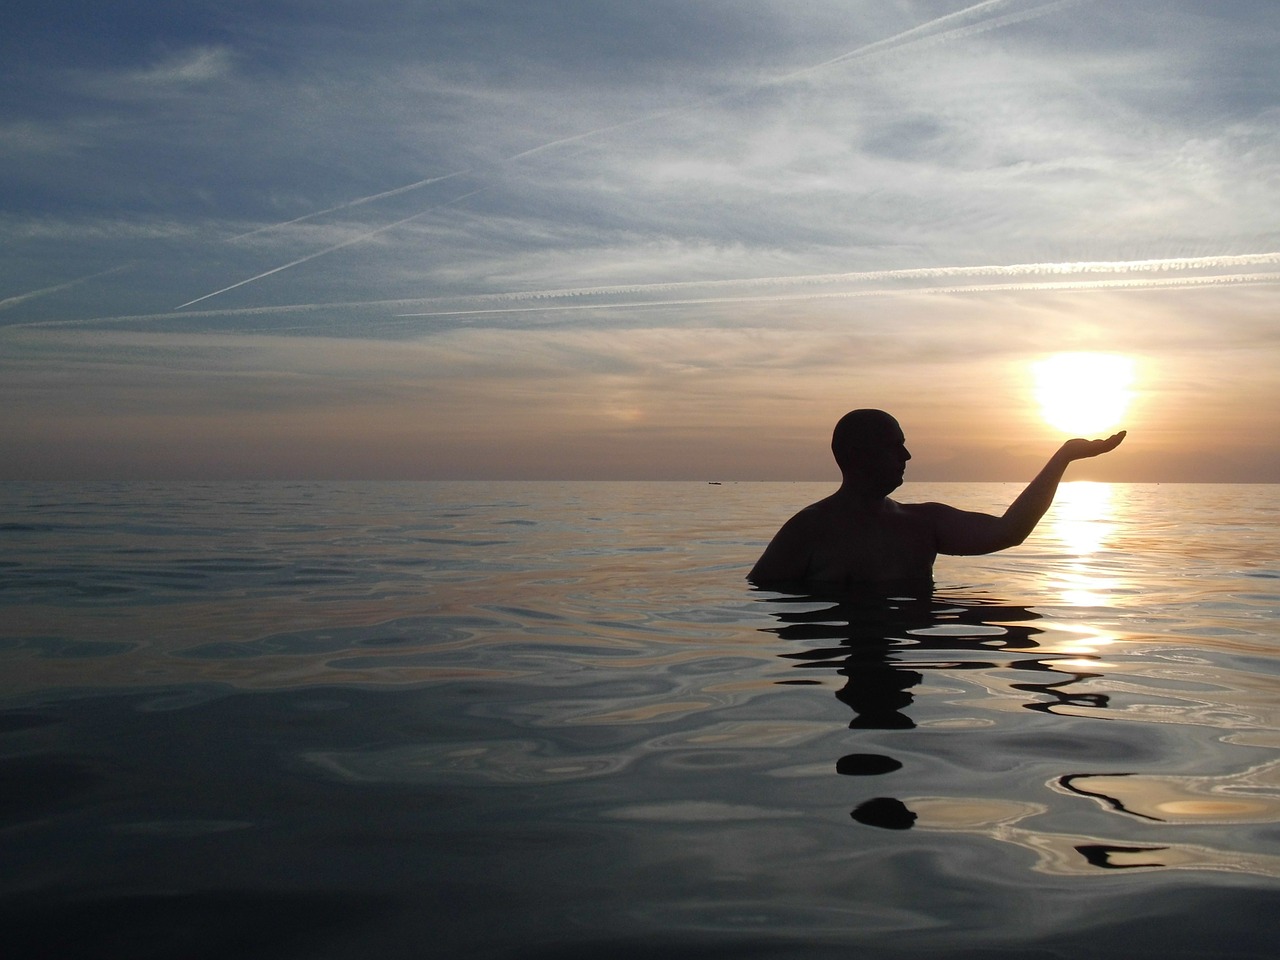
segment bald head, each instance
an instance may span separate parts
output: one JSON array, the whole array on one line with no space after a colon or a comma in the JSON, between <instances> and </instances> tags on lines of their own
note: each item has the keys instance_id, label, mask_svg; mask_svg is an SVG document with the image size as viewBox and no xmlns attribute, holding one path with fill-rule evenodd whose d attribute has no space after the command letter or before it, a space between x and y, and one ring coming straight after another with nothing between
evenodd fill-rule
<instances>
[{"instance_id":1,"label":"bald head","mask_svg":"<svg viewBox=\"0 0 1280 960\"><path fill-rule=\"evenodd\" d=\"M902 432L897 420L884 411L876 409L858 409L848 413L839 420L833 431L831 446L836 461L844 472L856 461L858 452L902 443Z\"/></svg>"},{"instance_id":2,"label":"bald head","mask_svg":"<svg viewBox=\"0 0 1280 960\"><path fill-rule=\"evenodd\" d=\"M859 487L868 486L887 494L902 482L902 469L910 456L906 449L902 430L896 419L884 411L875 409L858 409L844 415L834 428L831 445L832 451L846 481Z\"/></svg>"}]
</instances>

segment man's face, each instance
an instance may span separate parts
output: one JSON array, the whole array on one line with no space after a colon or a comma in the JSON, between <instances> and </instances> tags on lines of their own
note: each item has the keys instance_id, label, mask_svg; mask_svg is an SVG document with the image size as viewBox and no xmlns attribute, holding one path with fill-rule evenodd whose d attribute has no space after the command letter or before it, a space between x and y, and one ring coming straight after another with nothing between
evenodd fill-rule
<instances>
[{"instance_id":1,"label":"man's face","mask_svg":"<svg viewBox=\"0 0 1280 960\"><path fill-rule=\"evenodd\" d=\"M904 479L906 463L912 458L905 444L905 436L896 422L887 421L881 429L866 437L857 452L856 461L860 477L866 490L877 495L886 495L899 487Z\"/></svg>"}]
</instances>

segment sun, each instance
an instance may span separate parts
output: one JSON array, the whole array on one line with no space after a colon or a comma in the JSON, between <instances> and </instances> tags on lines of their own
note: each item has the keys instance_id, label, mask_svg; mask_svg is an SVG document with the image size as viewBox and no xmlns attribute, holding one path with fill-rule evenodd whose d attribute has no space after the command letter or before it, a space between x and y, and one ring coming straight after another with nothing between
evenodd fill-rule
<instances>
[{"instance_id":1,"label":"sun","mask_svg":"<svg viewBox=\"0 0 1280 960\"><path fill-rule=\"evenodd\" d=\"M1083 352L1055 354L1032 365L1036 397L1044 421L1052 427L1074 436L1093 437L1117 427L1124 416L1132 398L1131 388L1135 374L1135 363L1132 358L1116 354Z\"/></svg>"}]
</instances>

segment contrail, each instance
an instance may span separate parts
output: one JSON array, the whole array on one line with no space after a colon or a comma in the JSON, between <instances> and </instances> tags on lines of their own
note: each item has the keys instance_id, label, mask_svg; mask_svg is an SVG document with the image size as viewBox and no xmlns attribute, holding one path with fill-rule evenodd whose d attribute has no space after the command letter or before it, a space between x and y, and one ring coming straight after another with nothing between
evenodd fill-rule
<instances>
[{"instance_id":1,"label":"contrail","mask_svg":"<svg viewBox=\"0 0 1280 960\"><path fill-rule=\"evenodd\" d=\"M922 294L1052 290L1081 291L1124 288L1167 288L1280 283L1280 272L1239 272L1185 277L1186 271L1280 265L1280 251L1254 254L1116 261L1056 262L976 266L949 266L840 273L570 288L446 297L289 304L64 320L32 321L10 326L43 328L108 323L148 322L205 317L250 316L375 307L407 307L414 304L453 303L456 307L428 312L394 314L403 319L535 312L820 299L875 297ZM567 304L538 301L599 296L649 295L702 289L751 288L773 286L817 286L833 283L1004 278L1014 281L1038 277L1069 277L1075 275L1086 279L1041 280L1028 282L950 284L919 287L888 287L854 290L735 295ZM1142 273L1163 275L1152 277L1133 276ZM488 302L506 306L483 307ZM1107 279L1100 274L1121 274Z\"/></svg>"},{"instance_id":2,"label":"contrail","mask_svg":"<svg viewBox=\"0 0 1280 960\"><path fill-rule=\"evenodd\" d=\"M378 193L348 201L283 222L264 226L230 238L225 242L233 242L265 232L282 228L333 212L409 192L431 184L440 182L464 175L467 171L455 171L455 172L422 180Z\"/></svg>"},{"instance_id":3,"label":"contrail","mask_svg":"<svg viewBox=\"0 0 1280 960\"><path fill-rule=\"evenodd\" d=\"M454 198L446 203L433 207L397 221L385 225L329 247L260 273L189 301L173 309L180 310L213 297L307 262L336 251L353 245L417 219L444 206L458 202L480 191L478 189Z\"/></svg>"},{"instance_id":4,"label":"contrail","mask_svg":"<svg viewBox=\"0 0 1280 960\"><path fill-rule=\"evenodd\" d=\"M981 16L1021 2L1021 0L984 0L967 8L944 15L892 36L863 46L822 62L775 78L768 83L783 83L843 63L866 58L931 41L951 40L1046 15L1064 7L1081 4L1090 0L1053 0L1028 9L944 30L939 29L955 22L972 20L974 15Z\"/></svg>"},{"instance_id":5,"label":"contrail","mask_svg":"<svg viewBox=\"0 0 1280 960\"><path fill-rule=\"evenodd\" d=\"M915 268L858 271L834 274L801 274L720 280L679 280L669 283L616 284L599 287L577 287L506 293L483 293L460 299L470 303L552 300L575 297L618 296L623 294L670 293L693 288L753 287L775 287L781 285L882 282L886 280L928 280L978 278L985 276L1019 276L1079 274L1173 273L1180 271L1238 269L1247 266L1280 265L1280 251L1199 257L1169 257L1147 260L1101 260L1046 262L1039 264L990 264L979 266L922 266ZM175 307L176 311L284 270L410 222L432 211L425 210L306 256ZM364 301L339 305L315 305L264 307L247 307L245 311L279 311L322 306L374 306L380 303L410 303L415 301L400 298L393 301ZM432 316L428 314L399 314L396 316ZM448 202L455 202L472 195L464 195Z\"/></svg>"},{"instance_id":6,"label":"contrail","mask_svg":"<svg viewBox=\"0 0 1280 960\"><path fill-rule=\"evenodd\" d=\"M38 297L58 292L91 280L135 267L137 262L131 262L77 278L52 286L9 297L0 301L0 310L4 310Z\"/></svg>"},{"instance_id":7,"label":"contrail","mask_svg":"<svg viewBox=\"0 0 1280 960\"><path fill-rule=\"evenodd\" d=\"M498 315L552 311L574 311L612 309L630 309L723 304L739 304L875 298L908 295L951 295L976 293L1065 291L1088 292L1116 289L1169 289L1206 286L1280 283L1280 272L1195 277L1131 278L1079 281L1072 280L1007 283L965 284L911 288L880 288L824 292L810 292L673 299L658 299L586 304L533 304L519 306L473 309L456 309L422 313L395 314L396 319L425 319L451 317Z\"/></svg>"},{"instance_id":8,"label":"contrail","mask_svg":"<svg viewBox=\"0 0 1280 960\"><path fill-rule=\"evenodd\" d=\"M1194 270L1233 269L1250 266L1280 265L1280 251L1254 254L1116 261L1051 262L996 265L922 267L822 274L810 274L717 280L681 281L644 284L611 285L475 295L465 298L444 298L450 300L464 299L473 303L506 301L574 298L592 296L655 293L707 288L803 285L900 280L924 280L993 277L1150 272L1174 272Z\"/></svg>"},{"instance_id":9,"label":"contrail","mask_svg":"<svg viewBox=\"0 0 1280 960\"><path fill-rule=\"evenodd\" d=\"M996 12L1023 0L984 0L969 7L934 19L887 38L864 45L839 56L805 68L758 82L746 88L700 99L692 103L667 109L543 143L500 159L492 166L501 166L559 147L592 139L609 133L687 112L742 96L754 90L785 83L839 64L930 42L943 42L1042 16L1064 7L1083 3L1089 0L1054 0L1031 8L941 31L940 27ZM263 227L232 237L232 241L301 222L328 213L416 190L429 184L476 173L477 167L422 180L356 199L282 223ZM350 241L327 248L189 301L175 309L181 309L336 251L400 225L430 211L425 211L412 217L390 224ZM478 190L448 202L452 203L475 194Z\"/></svg>"}]
</instances>

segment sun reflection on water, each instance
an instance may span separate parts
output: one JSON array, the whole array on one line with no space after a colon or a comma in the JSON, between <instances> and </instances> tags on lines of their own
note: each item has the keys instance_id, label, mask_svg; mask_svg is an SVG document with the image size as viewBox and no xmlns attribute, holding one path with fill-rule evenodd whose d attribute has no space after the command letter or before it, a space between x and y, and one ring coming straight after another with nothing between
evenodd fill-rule
<instances>
[{"instance_id":1,"label":"sun reflection on water","mask_svg":"<svg viewBox=\"0 0 1280 960\"><path fill-rule=\"evenodd\" d=\"M1105 605L1107 598L1121 586L1118 579L1102 570L1097 560L1107 547L1115 516L1115 500L1113 486L1108 483L1089 481L1075 481L1060 485L1050 517L1048 535L1072 560L1058 572L1063 601L1073 606L1088 607Z\"/></svg>"},{"instance_id":2,"label":"sun reflection on water","mask_svg":"<svg viewBox=\"0 0 1280 960\"><path fill-rule=\"evenodd\" d=\"M1114 513L1112 484L1090 481L1074 481L1060 485L1051 514L1051 535L1073 553L1081 555L1093 555L1105 545Z\"/></svg>"}]
</instances>

